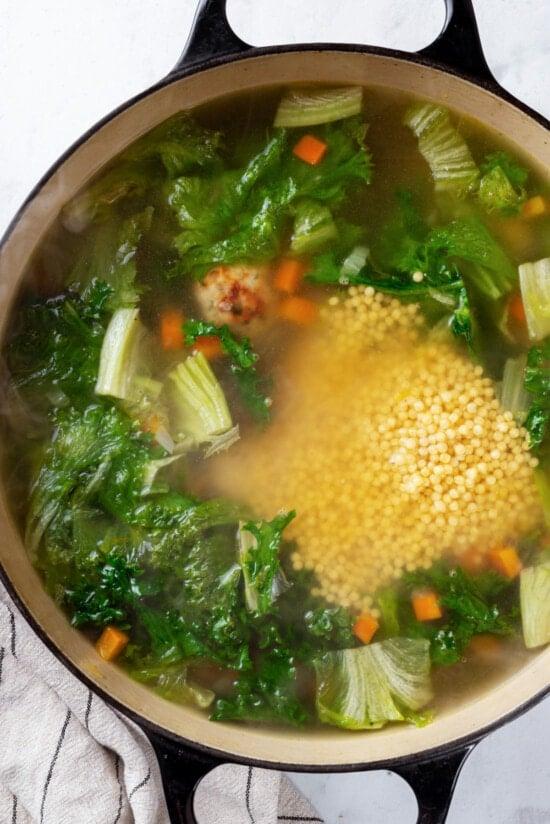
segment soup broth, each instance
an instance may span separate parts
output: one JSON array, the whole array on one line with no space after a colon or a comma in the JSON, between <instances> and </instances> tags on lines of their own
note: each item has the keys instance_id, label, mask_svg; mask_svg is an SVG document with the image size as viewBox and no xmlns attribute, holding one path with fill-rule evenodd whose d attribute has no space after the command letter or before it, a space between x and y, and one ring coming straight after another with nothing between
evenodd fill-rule
<instances>
[{"instance_id":1,"label":"soup broth","mask_svg":"<svg viewBox=\"0 0 550 824\"><path fill-rule=\"evenodd\" d=\"M347 729L376 729L393 722L429 723L436 708L470 693L476 683L505 676L533 649L550 642L550 594L548 445L550 329L550 191L525 157L480 125L426 101L375 89L310 87L233 96L173 118L133 144L66 206L32 263L6 348L8 485L29 553L52 597L106 658L172 702L194 703L217 721L338 726Z\"/></svg>"}]
</instances>

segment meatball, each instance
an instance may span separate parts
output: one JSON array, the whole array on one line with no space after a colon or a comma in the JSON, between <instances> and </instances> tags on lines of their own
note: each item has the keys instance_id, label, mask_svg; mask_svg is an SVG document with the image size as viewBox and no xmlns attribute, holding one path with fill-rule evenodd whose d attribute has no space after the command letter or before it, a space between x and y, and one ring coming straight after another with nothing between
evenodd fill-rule
<instances>
[{"instance_id":1,"label":"meatball","mask_svg":"<svg viewBox=\"0 0 550 824\"><path fill-rule=\"evenodd\" d=\"M217 325L226 324L235 329L246 327L248 332L260 328L269 317L274 298L269 281L269 268L264 266L237 264L217 267L208 272L204 278L195 288L195 296L204 318Z\"/></svg>"}]
</instances>

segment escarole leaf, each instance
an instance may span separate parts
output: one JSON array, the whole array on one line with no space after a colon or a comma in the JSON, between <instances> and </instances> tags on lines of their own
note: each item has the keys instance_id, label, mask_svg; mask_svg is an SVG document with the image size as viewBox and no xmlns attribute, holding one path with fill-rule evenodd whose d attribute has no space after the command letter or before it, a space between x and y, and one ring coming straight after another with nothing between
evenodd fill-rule
<instances>
[{"instance_id":1,"label":"escarole leaf","mask_svg":"<svg viewBox=\"0 0 550 824\"><path fill-rule=\"evenodd\" d=\"M432 694L430 679L430 643L422 639L393 638L382 642L356 648L329 652L316 659L315 665L317 680L316 704L319 717L322 722L349 729L377 729L392 721L415 720L415 714L431 700Z\"/></svg>"},{"instance_id":2,"label":"escarole leaf","mask_svg":"<svg viewBox=\"0 0 550 824\"><path fill-rule=\"evenodd\" d=\"M296 205L296 212L290 246L292 252L299 255L315 252L329 241L336 239L338 232L330 210L325 206L314 201L304 201Z\"/></svg>"},{"instance_id":3,"label":"escarole leaf","mask_svg":"<svg viewBox=\"0 0 550 824\"><path fill-rule=\"evenodd\" d=\"M520 578L520 598L523 634L526 647L530 649L550 643L550 561L522 570Z\"/></svg>"},{"instance_id":4,"label":"escarole leaf","mask_svg":"<svg viewBox=\"0 0 550 824\"><path fill-rule=\"evenodd\" d=\"M488 154L481 166L482 176L480 180L478 195L481 205L489 212L497 211L505 215L512 215L517 213L521 204L526 197L524 186L528 177L528 172L504 152Z\"/></svg>"},{"instance_id":5,"label":"escarole leaf","mask_svg":"<svg viewBox=\"0 0 550 824\"><path fill-rule=\"evenodd\" d=\"M525 312L529 337L533 340L540 340L550 334L550 258L544 258L538 261L522 263L519 267L519 277L522 299Z\"/></svg>"},{"instance_id":6,"label":"escarole leaf","mask_svg":"<svg viewBox=\"0 0 550 824\"><path fill-rule=\"evenodd\" d=\"M412 106L405 114L404 123L411 129L418 140L418 148L430 167L437 191L450 191L463 196L477 183L479 172L465 141L452 124L449 113L445 108L433 104L423 103Z\"/></svg>"},{"instance_id":7,"label":"escarole leaf","mask_svg":"<svg viewBox=\"0 0 550 824\"><path fill-rule=\"evenodd\" d=\"M193 704L202 709L208 708L213 702L216 696L213 691L198 684L188 678L186 666L180 663L169 666L164 663L160 664L131 668L131 676L146 685L167 700L182 704Z\"/></svg>"},{"instance_id":8,"label":"escarole leaf","mask_svg":"<svg viewBox=\"0 0 550 824\"><path fill-rule=\"evenodd\" d=\"M171 399L177 440L191 438L197 445L208 441L213 437L221 435L231 429L233 425L230 413L224 393L205 356L199 352L190 356L168 375L172 385Z\"/></svg>"},{"instance_id":9,"label":"escarole leaf","mask_svg":"<svg viewBox=\"0 0 550 824\"><path fill-rule=\"evenodd\" d=\"M243 572L246 605L248 610L257 616L264 615L269 612L275 600L288 585L280 568L279 555L283 531L297 514L293 511L288 513L281 513L271 521L241 523L239 527L238 544L238 560Z\"/></svg>"},{"instance_id":10,"label":"escarole leaf","mask_svg":"<svg viewBox=\"0 0 550 824\"><path fill-rule=\"evenodd\" d=\"M360 86L328 89L291 89L284 95L279 104L274 123L274 127L303 127L326 123L343 119L360 113L362 107L363 91Z\"/></svg>"}]
</instances>

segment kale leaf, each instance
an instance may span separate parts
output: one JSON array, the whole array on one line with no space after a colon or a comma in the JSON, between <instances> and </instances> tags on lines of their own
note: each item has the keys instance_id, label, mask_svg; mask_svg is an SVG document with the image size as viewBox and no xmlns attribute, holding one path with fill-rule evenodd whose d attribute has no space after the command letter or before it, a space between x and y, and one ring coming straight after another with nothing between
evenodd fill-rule
<instances>
[{"instance_id":1,"label":"kale leaf","mask_svg":"<svg viewBox=\"0 0 550 824\"><path fill-rule=\"evenodd\" d=\"M522 425L529 433L531 450L540 451L546 437L550 420L550 337L539 344L531 347L528 353L524 377L524 387L533 397L526 419Z\"/></svg>"},{"instance_id":2,"label":"kale leaf","mask_svg":"<svg viewBox=\"0 0 550 824\"><path fill-rule=\"evenodd\" d=\"M429 569L405 574L403 581L403 589L399 597L397 608L386 600L381 602L383 606L383 625L385 629L398 617L400 632L407 637L422 637L430 640L432 661L436 664L443 665L454 664L461 660L468 645L475 634L486 633L508 636L516 633L518 622L518 609L512 605L515 583L493 572L485 572L474 576L467 573L459 567L446 567L440 563ZM415 619L410 603L412 591L429 587L436 591L444 610L444 616L441 620L432 622L420 622Z\"/></svg>"},{"instance_id":3,"label":"kale leaf","mask_svg":"<svg viewBox=\"0 0 550 824\"><path fill-rule=\"evenodd\" d=\"M265 615L271 611L275 601L285 587L286 581L281 571L279 557L283 531L295 516L295 511L280 514L270 521L266 521L241 523L239 530L239 541L240 545L239 560L243 573L245 592L245 601L250 612L257 616Z\"/></svg>"}]
</instances>

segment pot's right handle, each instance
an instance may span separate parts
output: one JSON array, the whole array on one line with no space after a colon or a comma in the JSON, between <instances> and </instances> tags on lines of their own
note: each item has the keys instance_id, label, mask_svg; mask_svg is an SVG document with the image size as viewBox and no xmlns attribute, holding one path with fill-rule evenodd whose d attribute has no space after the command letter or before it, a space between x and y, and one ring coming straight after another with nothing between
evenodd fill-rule
<instances>
[{"instance_id":1,"label":"pot's right handle","mask_svg":"<svg viewBox=\"0 0 550 824\"><path fill-rule=\"evenodd\" d=\"M472 0L445 0L446 18L442 31L434 42L417 53L452 69L456 69L471 76L475 79L498 85L489 68L485 58L480 38Z\"/></svg>"},{"instance_id":2,"label":"pot's right handle","mask_svg":"<svg viewBox=\"0 0 550 824\"><path fill-rule=\"evenodd\" d=\"M415 794L419 810L417 824L445 824L456 784L464 763L471 753L475 745L470 745L462 749L424 762L396 767L390 770L403 778L410 786Z\"/></svg>"}]
</instances>

